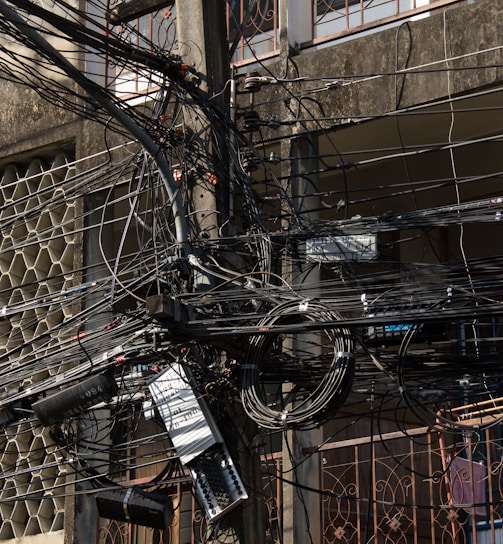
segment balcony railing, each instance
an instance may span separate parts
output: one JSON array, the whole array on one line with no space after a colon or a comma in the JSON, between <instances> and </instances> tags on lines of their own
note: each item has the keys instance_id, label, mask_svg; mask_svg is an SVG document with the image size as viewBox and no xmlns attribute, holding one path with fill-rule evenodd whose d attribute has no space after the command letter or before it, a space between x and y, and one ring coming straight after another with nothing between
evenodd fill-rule
<instances>
[{"instance_id":1,"label":"balcony railing","mask_svg":"<svg viewBox=\"0 0 503 544\"><path fill-rule=\"evenodd\" d=\"M452 4L459 3L463 0L311 0L311 2L289 2L288 9L298 12L290 20L310 21L311 35L305 36L300 48L304 48L329 42L344 36L381 26L414 16L423 16L431 11ZM241 0L234 4L235 8L227 13L229 38L233 55L232 60L235 65L245 65L279 54L279 9L277 0L262 0L255 2L248 0Z\"/></svg>"},{"instance_id":2,"label":"balcony railing","mask_svg":"<svg viewBox=\"0 0 503 544\"><path fill-rule=\"evenodd\" d=\"M279 23L278 0L260 0L253 2L246 0L240 0L233 4L233 10L229 7L227 11L227 19L228 33L233 63L251 63L277 53L279 46Z\"/></svg>"},{"instance_id":3,"label":"balcony railing","mask_svg":"<svg viewBox=\"0 0 503 544\"><path fill-rule=\"evenodd\" d=\"M320 43L332 40L348 34L359 32L390 23L408 17L424 15L430 11L450 4L459 3L460 0L313 0L313 27L312 44Z\"/></svg>"},{"instance_id":4,"label":"balcony railing","mask_svg":"<svg viewBox=\"0 0 503 544\"><path fill-rule=\"evenodd\" d=\"M98 518L98 532L96 540L96 544L175 544L206 542L206 536L213 531L219 531L218 527L212 526L196 501L195 492L191 487L189 475L187 474L163 492L171 497L174 508L173 522L165 531L105 518ZM263 499L266 510L266 534L256 538L265 544L279 544L282 540L282 485L281 480L282 460L280 454L272 454L262 459L262 469ZM133 482L140 485L144 480L137 480Z\"/></svg>"},{"instance_id":5,"label":"balcony railing","mask_svg":"<svg viewBox=\"0 0 503 544\"><path fill-rule=\"evenodd\" d=\"M399 432L324 445L317 453L322 467L321 482L324 497L321 502L323 543L363 544L367 542L407 542L439 544L483 544L502 542L503 536L502 480L503 445L500 425L479 433L463 433L445 436L426 428L413 429L405 433Z\"/></svg>"},{"instance_id":6,"label":"balcony railing","mask_svg":"<svg viewBox=\"0 0 503 544\"><path fill-rule=\"evenodd\" d=\"M123 22L118 20L113 23L113 29L121 38L134 46L138 46L171 54L176 52L178 45L176 27L176 9L175 4L170 2L162 7L139 17L130 18ZM158 88L159 75L141 68L133 63L124 63L120 64L114 63L111 59L107 59L106 86L114 91L121 98L128 99L140 95L144 95ZM127 3L117 3L122 5Z\"/></svg>"},{"instance_id":7,"label":"balcony railing","mask_svg":"<svg viewBox=\"0 0 503 544\"><path fill-rule=\"evenodd\" d=\"M305 454L319 456L319 490L320 532L323 544L343 543L348 544L384 543L449 544L486 544L503 543L503 428L498 424L484 431L474 432L460 428L460 434L443 434L425 427L338 442L307 450ZM196 503L188 482L173 485L170 494L176 507L173 523L164 536L156 530L101 518L97 544L154 544L160 542L173 544L203 541L209 529L208 522ZM266 534L261 537L264 544L276 544L283 541L281 455L275 454L263 459L263 497L268 516Z\"/></svg>"}]
</instances>

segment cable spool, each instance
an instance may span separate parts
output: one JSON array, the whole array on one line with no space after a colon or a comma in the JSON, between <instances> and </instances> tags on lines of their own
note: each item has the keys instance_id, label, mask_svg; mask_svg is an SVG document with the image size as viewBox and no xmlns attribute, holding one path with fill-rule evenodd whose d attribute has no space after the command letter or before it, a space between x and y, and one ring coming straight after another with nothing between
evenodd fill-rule
<instances>
[{"instance_id":1,"label":"cable spool","mask_svg":"<svg viewBox=\"0 0 503 544\"><path fill-rule=\"evenodd\" d=\"M331 324L319 331L306 333L300 325L298 334L272 333L251 337L246 363L242 369L241 398L247 414L260 426L271 429L291 429L304 430L319 426L336 412L346 400L352 386L354 374L353 341L350 331L344 327L337 328L333 323L340 319L340 315L326 306L317 302L306 304L297 301L283 304L275 308L258 325L259 329L265 329L318 322Z\"/></svg>"}]
</instances>

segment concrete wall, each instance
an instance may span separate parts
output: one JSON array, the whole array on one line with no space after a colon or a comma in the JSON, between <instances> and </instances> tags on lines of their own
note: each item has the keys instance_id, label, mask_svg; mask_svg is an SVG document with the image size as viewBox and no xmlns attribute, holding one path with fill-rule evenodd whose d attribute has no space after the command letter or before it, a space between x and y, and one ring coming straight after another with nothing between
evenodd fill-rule
<instances>
[{"instance_id":1,"label":"concrete wall","mask_svg":"<svg viewBox=\"0 0 503 544\"><path fill-rule=\"evenodd\" d=\"M502 3L490 0L482 0L465 5L456 5L444 12L432 12L429 17L411 21L377 32L339 41L320 49L306 50L289 61L285 59L268 67L270 72L280 77L341 77L358 75L393 74L398 70L416 67L424 72L395 77L390 75L364 80L357 84L343 85L348 80L340 79L342 85L335 86L328 92L320 93L315 96L327 112L336 112L343 116L373 115L414 104L419 104L478 88L484 88L498 83L503 77L503 54L499 48L502 42L502 29L496 22L501 20L503 13ZM283 92L279 86L265 88L259 102L272 101ZM449 89L445 75L445 68L457 69L460 65L473 67L495 65L499 67L453 71ZM446 56L457 60L446 63ZM476 55L470 55L478 51L487 51Z\"/></svg>"},{"instance_id":2,"label":"concrete wall","mask_svg":"<svg viewBox=\"0 0 503 544\"><path fill-rule=\"evenodd\" d=\"M73 142L77 133L77 120L74 114L55 107L30 89L0 80L0 125L2 129L0 133L0 165L16 161L21 155L32 152L33 149L45 149L49 155L51 150L64 148Z\"/></svg>"},{"instance_id":3,"label":"concrete wall","mask_svg":"<svg viewBox=\"0 0 503 544\"><path fill-rule=\"evenodd\" d=\"M59 531L36 535L6 540L2 541L6 544L20 544L18 543L27 544L63 544L64 540L64 530Z\"/></svg>"}]
</instances>

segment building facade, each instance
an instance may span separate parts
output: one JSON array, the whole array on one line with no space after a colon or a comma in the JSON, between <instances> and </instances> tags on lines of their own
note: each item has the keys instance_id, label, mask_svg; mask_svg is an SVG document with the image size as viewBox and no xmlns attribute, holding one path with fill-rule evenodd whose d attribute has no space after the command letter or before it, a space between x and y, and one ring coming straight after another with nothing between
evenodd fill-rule
<instances>
[{"instance_id":1,"label":"building facade","mask_svg":"<svg viewBox=\"0 0 503 544\"><path fill-rule=\"evenodd\" d=\"M2 5L0 141L0 356L1 444L0 541L87 543L222 542L319 543L408 542L497 543L502 540L501 441L501 249L503 194L501 187L502 65L501 2L445 0L315 1L299 6L273 0L260 2L130 2L110 6L97 2L45 5L22 2Z\"/></svg>"}]
</instances>

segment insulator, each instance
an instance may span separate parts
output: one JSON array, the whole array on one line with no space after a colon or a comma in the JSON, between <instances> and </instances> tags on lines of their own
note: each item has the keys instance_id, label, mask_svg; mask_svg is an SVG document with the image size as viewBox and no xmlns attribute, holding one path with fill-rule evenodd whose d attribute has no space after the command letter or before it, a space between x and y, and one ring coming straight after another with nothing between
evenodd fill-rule
<instances>
[{"instance_id":1,"label":"insulator","mask_svg":"<svg viewBox=\"0 0 503 544\"><path fill-rule=\"evenodd\" d=\"M253 93L257 92L261 89L261 84L259 80L259 76L258 72L253 71L246 74L244 87L246 91Z\"/></svg>"},{"instance_id":2,"label":"insulator","mask_svg":"<svg viewBox=\"0 0 503 544\"><path fill-rule=\"evenodd\" d=\"M269 162L273 164L279 164L281 160L281 157L273 152L271 152L268 158L268 162Z\"/></svg>"},{"instance_id":3,"label":"insulator","mask_svg":"<svg viewBox=\"0 0 503 544\"><path fill-rule=\"evenodd\" d=\"M261 122L259 114L257 112L252 110L245 113L244 116L244 130L249 131L255 131L259 129Z\"/></svg>"},{"instance_id":4,"label":"insulator","mask_svg":"<svg viewBox=\"0 0 503 544\"><path fill-rule=\"evenodd\" d=\"M252 172L258 170L258 162L257 158L254 154L250 149L240 149L241 160L241 164L243 168L246 172Z\"/></svg>"}]
</instances>

